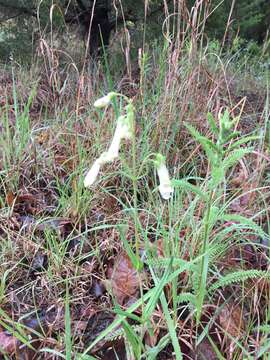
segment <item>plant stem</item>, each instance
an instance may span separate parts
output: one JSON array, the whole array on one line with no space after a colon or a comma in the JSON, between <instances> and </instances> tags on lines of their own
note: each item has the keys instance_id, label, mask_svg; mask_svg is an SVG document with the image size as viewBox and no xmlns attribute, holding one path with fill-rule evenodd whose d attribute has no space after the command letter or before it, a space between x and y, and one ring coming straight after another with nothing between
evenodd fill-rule
<instances>
[{"instance_id":1,"label":"plant stem","mask_svg":"<svg viewBox=\"0 0 270 360\"><path fill-rule=\"evenodd\" d=\"M213 197L214 195L214 190L211 190L207 204L205 223L204 230L203 242L202 251L203 257L202 257L200 269L199 274L199 287L197 296L198 298L197 310L196 321L197 327L198 325L200 320L202 309L204 299L206 291L205 289L206 287L206 283L208 268L208 255L206 252L208 248L209 242L209 229L210 215Z\"/></svg>"}]
</instances>

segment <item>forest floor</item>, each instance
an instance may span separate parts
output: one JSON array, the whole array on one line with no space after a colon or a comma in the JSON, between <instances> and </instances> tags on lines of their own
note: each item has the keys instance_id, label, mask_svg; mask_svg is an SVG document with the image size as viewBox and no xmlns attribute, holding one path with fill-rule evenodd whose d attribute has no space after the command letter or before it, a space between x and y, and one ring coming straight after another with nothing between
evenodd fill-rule
<instances>
[{"instance_id":1,"label":"forest floor","mask_svg":"<svg viewBox=\"0 0 270 360\"><path fill-rule=\"evenodd\" d=\"M152 49L129 68L110 75L107 64L97 63L94 68L77 71L76 66L67 66L63 72L56 54L51 50L39 65L25 71L14 63L2 68L0 74L0 296L0 353L3 359L111 359L268 359L270 344L269 201L270 197L269 110L269 91L266 74L241 60L242 55L226 54L221 58L206 50L195 55L169 46ZM126 115L126 104L132 104L135 116L131 139L123 139L119 157L101 166L97 179L88 189L84 187L85 174L111 143L119 115ZM174 193L169 199L164 199L159 191L156 157L157 152L163 154ZM110 91L122 94L127 98L117 96L104 109L94 108L93 102Z\"/></svg>"}]
</instances>

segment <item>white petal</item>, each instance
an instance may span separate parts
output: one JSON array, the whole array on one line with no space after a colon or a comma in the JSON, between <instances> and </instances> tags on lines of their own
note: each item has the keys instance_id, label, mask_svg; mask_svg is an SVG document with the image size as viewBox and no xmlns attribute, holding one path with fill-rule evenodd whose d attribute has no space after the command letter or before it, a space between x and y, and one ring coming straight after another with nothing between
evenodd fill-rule
<instances>
[{"instance_id":1,"label":"white petal","mask_svg":"<svg viewBox=\"0 0 270 360\"><path fill-rule=\"evenodd\" d=\"M104 152L100 157L100 161L103 163L112 161L119 157L119 152L121 144L121 140L124 139L130 139L131 135L131 133L128 125L125 121L124 122L125 118L124 116L120 116L118 119L117 124L113 138L110 146L107 152Z\"/></svg>"},{"instance_id":2,"label":"white petal","mask_svg":"<svg viewBox=\"0 0 270 360\"><path fill-rule=\"evenodd\" d=\"M160 184L158 188L163 199L167 200L170 199L174 191L173 187L172 187L170 179L168 170L165 164L165 163L162 162L157 168L157 171L159 179Z\"/></svg>"},{"instance_id":3,"label":"white petal","mask_svg":"<svg viewBox=\"0 0 270 360\"><path fill-rule=\"evenodd\" d=\"M101 166L101 163L98 158L94 163L89 171L86 176L84 180L84 185L85 187L89 187L92 186L95 181L97 177Z\"/></svg>"},{"instance_id":4,"label":"white petal","mask_svg":"<svg viewBox=\"0 0 270 360\"><path fill-rule=\"evenodd\" d=\"M170 199L174 191L173 186L172 188L171 184L160 184L158 188L159 188L159 191L163 199L167 200Z\"/></svg>"},{"instance_id":5,"label":"white petal","mask_svg":"<svg viewBox=\"0 0 270 360\"><path fill-rule=\"evenodd\" d=\"M94 103L94 107L98 108L102 108L105 107L110 104L111 98L107 95L99 99L97 99Z\"/></svg>"},{"instance_id":6,"label":"white petal","mask_svg":"<svg viewBox=\"0 0 270 360\"><path fill-rule=\"evenodd\" d=\"M103 164L114 161L116 159L118 155L114 153L111 153L108 151L104 152L103 152L99 158L100 163Z\"/></svg>"},{"instance_id":7,"label":"white petal","mask_svg":"<svg viewBox=\"0 0 270 360\"><path fill-rule=\"evenodd\" d=\"M108 150L109 156L113 159L117 158L119 155L120 144L121 142L122 136L121 131L121 127L118 122L116 128L116 129L110 146Z\"/></svg>"},{"instance_id":8,"label":"white petal","mask_svg":"<svg viewBox=\"0 0 270 360\"><path fill-rule=\"evenodd\" d=\"M131 125L129 122L129 118L128 120L127 116L120 116L117 121L117 126L116 130L121 138L122 139L131 139L132 137Z\"/></svg>"},{"instance_id":9,"label":"white petal","mask_svg":"<svg viewBox=\"0 0 270 360\"><path fill-rule=\"evenodd\" d=\"M163 183L168 183L170 182L169 173L167 168L165 164L163 163L161 163L159 167L158 166L157 171L161 185Z\"/></svg>"},{"instance_id":10,"label":"white petal","mask_svg":"<svg viewBox=\"0 0 270 360\"><path fill-rule=\"evenodd\" d=\"M110 103L114 97L118 95L117 93L113 92L109 92L107 95L99 99L94 102L94 106L97 108L101 108L105 107L110 104Z\"/></svg>"}]
</instances>

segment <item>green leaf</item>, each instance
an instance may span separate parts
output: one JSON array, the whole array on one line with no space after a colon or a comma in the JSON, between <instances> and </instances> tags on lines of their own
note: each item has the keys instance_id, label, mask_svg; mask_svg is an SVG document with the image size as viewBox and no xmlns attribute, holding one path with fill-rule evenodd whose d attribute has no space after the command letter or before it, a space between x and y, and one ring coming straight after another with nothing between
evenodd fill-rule
<instances>
[{"instance_id":1,"label":"green leaf","mask_svg":"<svg viewBox=\"0 0 270 360\"><path fill-rule=\"evenodd\" d=\"M182 179L181 180L173 179L172 178L171 182L174 187L179 187L187 191L188 192L190 191L196 194L202 198L203 200L207 200L207 196L205 192L200 189L199 187L192 184L186 180Z\"/></svg>"},{"instance_id":2,"label":"green leaf","mask_svg":"<svg viewBox=\"0 0 270 360\"><path fill-rule=\"evenodd\" d=\"M244 226L255 231L259 236L264 237L268 237L268 236L262 229L262 228L253 221L252 220L241 215L235 214L224 214L220 216L220 220L230 222L238 222L243 229Z\"/></svg>"},{"instance_id":3,"label":"green leaf","mask_svg":"<svg viewBox=\"0 0 270 360\"><path fill-rule=\"evenodd\" d=\"M222 143L223 145L236 137L241 135L241 132L237 131L234 131L232 132L228 135L227 135L225 139L223 139Z\"/></svg>"},{"instance_id":4,"label":"green leaf","mask_svg":"<svg viewBox=\"0 0 270 360\"><path fill-rule=\"evenodd\" d=\"M216 121L212 114L209 112L207 115L207 119L210 126L212 132L217 136L218 136L219 132L219 130L216 124Z\"/></svg>"},{"instance_id":5,"label":"green leaf","mask_svg":"<svg viewBox=\"0 0 270 360\"><path fill-rule=\"evenodd\" d=\"M243 281L254 278L258 278L263 279L261 278L266 278L270 279L270 274L267 272L260 270L240 270L242 271L238 271L230 273L223 277L217 281L210 287L209 292L212 292L221 287L225 287L230 285L234 283L242 282Z\"/></svg>"},{"instance_id":6,"label":"green leaf","mask_svg":"<svg viewBox=\"0 0 270 360\"><path fill-rule=\"evenodd\" d=\"M214 166L211 171L211 174L212 178L210 184L210 188L212 189L218 186L223 180L225 176L224 169L222 166Z\"/></svg>"},{"instance_id":7,"label":"green leaf","mask_svg":"<svg viewBox=\"0 0 270 360\"><path fill-rule=\"evenodd\" d=\"M212 165L213 167L216 163L218 158L217 156L219 153L219 147L210 140L204 136L199 133L197 129L195 129L192 125L186 124L185 125L190 132L191 134L194 138L196 140L201 144L207 156L209 161Z\"/></svg>"},{"instance_id":8,"label":"green leaf","mask_svg":"<svg viewBox=\"0 0 270 360\"><path fill-rule=\"evenodd\" d=\"M75 360L97 360L95 357L85 354L76 354Z\"/></svg>"},{"instance_id":9,"label":"green leaf","mask_svg":"<svg viewBox=\"0 0 270 360\"><path fill-rule=\"evenodd\" d=\"M154 289L154 291L147 304L144 309L143 313L143 317L145 320L149 319L155 308L158 301L160 297L161 291L162 293L163 288L168 281L169 274L171 273L172 265L173 258L171 258L169 263L161 279L160 278L157 285Z\"/></svg>"},{"instance_id":10,"label":"green leaf","mask_svg":"<svg viewBox=\"0 0 270 360\"><path fill-rule=\"evenodd\" d=\"M65 355L64 355L58 351L53 349L47 348L43 348L38 351L40 352L50 353L53 354L54 356L58 356L59 358L66 359Z\"/></svg>"},{"instance_id":11,"label":"green leaf","mask_svg":"<svg viewBox=\"0 0 270 360\"><path fill-rule=\"evenodd\" d=\"M231 167L234 165L241 159L246 155L252 152L253 150L254 149L250 147L248 148L241 148L234 151L226 158L223 161L222 166L225 172Z\"/></svg>"},{"instance_id":12,"label":"green leaf","mask_svg":"<svg viewBox=\"0 0 270 360\"><path fill-rule=\"evenodd\" d=\"M134 354L135 355L135 359L139 359L141 354L141 349L143 348L143 344L141 339L140 338L136 333L132 327L133 326L130 326L126 320L123 320L122 323L123 328L125 332L127 339L131 346Z\"/></svg>"},{"instance_id":13,"label":"green leaf","mask_svg":"<svg viewBox=\"0 0 270 360\"><path fill-rule=\"evenodd\" d=\"M115 330L115 328L119 326L125 318L126 317L121 315L115 319L105 330L101 332L93 342L87 347L82 355L86 355L96 344L107 336ZM145 301L151 297L153 291L151 289L136 302L129 307L126 311L126 312L130 313L130 314L143 304Z\"/></svg>"},{"instance_id":14,"label":"green leaf","mask_svg":"<svg viewBox=\"0 0 270 360\"><path fill-rule=\"evenodd\" d=\"M143 268L143 263L140 258L141 257L137 257L134 253L126 237L126 229L128 229L124 226L118 226L119 231L121 240L122 240L124 247L131 261L133 266L136 270L141 271Z\"/></svg>"},{"instance_id":15,"label":"green leaf","mask_svg":"<svg viewBox=\"0 0 270 360\"><path fill-rule=\"evenodd\" d=\"M230 118L229 112L227 108L221 116L220 121L220 126L222 129L223 130L228 130L229 127L231 123Z\"/></svg>"},{"instance_id":16,"label":"green leaf","mask_svg":"<svg viewBox=\"0 0 270 360\"><path fill-rule=\"evenodd\" d=\"M235 141L230 147L229 150L231 150L235 149L244 144L245 144L250 141L254 141L260 139L260 136L256 135L252 135L254 136L247 136L238 140L239 141Z\"/></svg>"},{"instance_id":17,"label":"green leaf","mask_svg":"<svg viewBox=\"0 0 270 360\"><path fill-rule=\"evenodd\" d=\"M191 304L195 306L196 306L196 298L194 294L190 293L181 293L181 294L177 296L177 304L186 303L186 302Z\"/></svg>"},{"instance_id":18,"label":"green leaf","mask_svg":"<svg viewBox=\"0 0 270 360\"><path fill-rule=\"evenodd\" d=\"M71 360L72 352L72 344L71 325L71 321L69 303L68 283L67 281L66 286L66 290L65 309L65 338L66 356L66 360Z\"/></svg>"},{"instance_id":19,"label":"green leaf","mask_svg":"<svg viewBox=\"0 0 270 360\"><path fill-rule=\"evenodd\" d=\"M34 348L24 332L24 330L21 325L22 324L16 323L14 323L5 312L5 311L0 308L0 314L2 318L2 319L0 318L0 325L5 329L13 336L18 339L21 343L30 348L33 350L34 350ZM4 319L8 322L9 322L14 326L8 325L5 321L1 320ZM15 326L16 330L14 328Z\"/></svg>"},{"instance_id":20,"label":"green leaf","mask_svg":"<svg viewBox=\"0 0 270 360\"><path fill-rule=\"evenodd\" d=\"M182 354L178 338L175 327L177 327L176 326L170 314L168 305L167 300L163 291L162 291L160 295L160 299L163 311L164 316L167 324L168 329L171 339L175 354L175 356L176 360L182 360ZM156 276L152 268L150 268L150 271L156 286L159 286L159 280Z\"/></svg>"}]
</instances>

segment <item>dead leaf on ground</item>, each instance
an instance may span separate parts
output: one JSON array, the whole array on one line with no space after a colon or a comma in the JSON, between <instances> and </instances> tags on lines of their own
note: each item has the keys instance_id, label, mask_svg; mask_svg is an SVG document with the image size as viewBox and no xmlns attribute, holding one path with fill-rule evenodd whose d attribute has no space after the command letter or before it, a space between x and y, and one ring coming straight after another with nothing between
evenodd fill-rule
<instances>
[{"instance_id":1,"label":"dead leaf on ground","mask_svg":"<svg viewBox=\"0 0 270 360\"><path fill-rule=\"evenodd\" d=\"M6 202L9 207L13 206L15 202L16 197L16 193L15 195L12 191L8 191L6 195Z\"/></svg>"},{"instance_id":2,"label":"dead leaf on ground","mask_svg":"<svg viewBox=\"0 0 270 360\"><path fill-rule=\"evenodd\" d=\"M250 178L248 174L246 169L242 168L238 172L235 177L231 180L231 183L232 187L238 191L240 190L242 191L242 195L238 196L230 205L231 210L235 212L243 214L247 214L249 212L249 208L253 203L255 199L256 195L256 191L255 190L258 185L257 180L250 181Z\"/></svg>"},{"instance_id":3,"label":"dead leaf on ground","mask_svg":"<svg viewBox=\"0 0 270 360\"><path fill-rule=\"evenodd\" d=\"M116 299L119 304L122 305L126 302L135 299L136 291L139 289L140 279L139 275L137 271L133 266L132 263L127 254L123 253L122 252L116 260L112 269L109 269L109 277L111 281L111 286L112 292Z\"/></svg>"},{"instance_id":4,"label":"dead leaf on ground","mask_svg":"<svg viewBox=\"0 0 270 360\"><path fill-rule=\"evenodd\" d=\"M239 187L245 182L248 180L248 174L246 168L242 167L236 174L235 177L232 178L231 183L232 186L237 188L238 187Z\"/></svg>"},{"instance_id":5,"label":"dead leaf on ground","mask_svg":"<svg viewBox=\"0 0 270 360\"><path fill-rule=\"evenodd\" d=\"M87 345L88 344L92 342L99 336L101 332L108 328L110 326L114 319L114 315L108 311L100 311L102 312L97 312L92 315L88 321L87 324L84 335L84 341ZM104 347L106 347L106 343L110 343L107 339L103 339L99 342L98 342L92 351L93 353L98 351L99 350ZM111 336L107 336L108 339Z\"/></svg>"},{"instance_id":6,"label":"dead leaf on ground","mask_svg":"<svg viewBox=\"0 0 270 360\"><path fill-rule=\"evenodd\" d=\"M225 336L227 334L234 338L239 338L242 334L245 328L245 325L243 317L243 310L240 305L237 305L233 303L224 304L220 312L218 319L221 326L224 331Z\"/></svg>"},{"instance_id":7,"label":"dead leaf on ground","mask_svg":"<svg viewBox=\"0 0 270 360\"><path fill-rule=\"evenodd\" d=\"M144 336L145 344L148 345L150 347L154 347L157 343L160 331L160 327L155 323L153 319L151 321L152 325L153 325L151 329L147 329L145 333L145 338Z\"/></svg>"},{"instance_id":8,"label":"dead leaf on ground","mask_svg":"<svg viewBox=\"0 0 270 360\"><path fill-rule=\"evenodd\" d=\"M1 328L0 329L0 353L3 352L10 355L14 353L15 352L18 345L18 340L13 336L9 334Z\"/></svg>"},{"instance_id":9,"label":"dead leaf on ground","mask_svg":"<svg viewBox=\"0 0 270 360\"><path fill-rule=\"evenodd\" d=\"M47 146L50 139L52 134L51 135L51 130L49 129L45 129L41 131L39 131L41 132L37 135L36 140L40 145L46 144Z\"/></svg>"},{"instance_id":10,"label":"dead leaf on ground","mask_svg":"<svg viewBox=\"0 0 270 360\"><path fill-rule=\"evenodd\" d=\"M6 196L6 200L7 204L9 207L13 207L14 211L20 214L27 214L36 215L40 213L41 211L45 210L46 206L43 196L43 194L37 193L38 194L34 194L27 192L23 192L18 194L11 192L13 191L8 191Z\"/></svg>"},{"instance_id":11,"label":"dead leaf on ground","mask_svg":"<svg viewBox=\"0 0 270 360\"><path fill-rule=\"evenodd\" d=\"M192 353L192 359L201 360L218 360L218 358L211 344L208 339L204 338Z\"/></svg>"}]
</instances>

